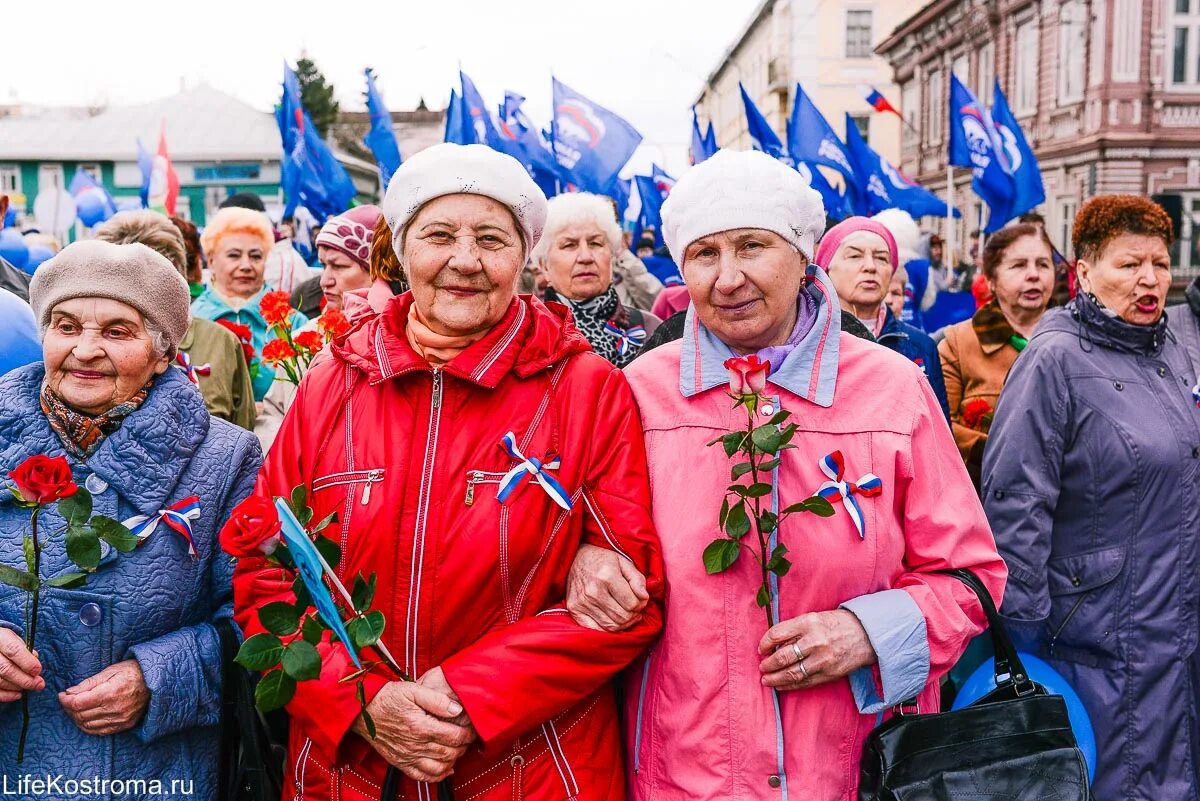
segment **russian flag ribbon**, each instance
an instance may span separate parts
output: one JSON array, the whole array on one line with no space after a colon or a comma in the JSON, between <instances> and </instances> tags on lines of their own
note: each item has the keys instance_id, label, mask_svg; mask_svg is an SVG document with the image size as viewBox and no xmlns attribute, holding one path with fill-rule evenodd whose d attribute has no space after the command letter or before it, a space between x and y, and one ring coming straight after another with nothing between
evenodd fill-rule
<instances>
[{"instance_id":1,"label":"russian flag ribbon","mask_svg":"<svg viewBox=\"0 0 1200 801\"><path fill-rule=\"evenodd\" d=\"M195 546L192 526L192 522L200 517L201 507L198 496L189 496L164 509L153 515L137 515L123 522L142 543L155 532L160 521L181 536L187 543L189 555L194 559L200 559Z\"/></svg>"},{"instance_id":2,"label":"russian flag ribbon","mask_svg":"<svg viewBox=\"0 0 1200 801\"><path fill-rule=\"evenodd\" d=\"M857 482L844 481L845 467L844 457L840 451L836 451L822 458L819 462L820 469L830 480L822 484L816 494L832 503L840 499L850 515L859 534L860 540L865 539L865 520L861 509L855 496L870 497L878 496L882 493L883 485L882 479L871 473L864 474Z\"/></svg>"},{"instance_id":3,"label":"russian flag ribbon","mask_svg":"<svg viewBox=\"0 0 1200 801\"><path fill-rule=\"evenodd\" d=\"M631 349L643 347L646 339L646 332L644 326L634 325L627 329L622 329L609 320L604 327L605 332L616 338L618 354L625 357Z\"/></svg>"},{"instance_id":4,"label":"russian flag ribbon","mask_svg":"<svg viewBox=\"0 0 1200 801\"><path fill-rule=\"evenodd\" d=\"M181 350L177 352L176 360L177 364L185 373L191 383L198 385L198 376L210 376L212 369L209 363L197 366L193 365L188 354Z\"/></svg>"},{"instance_id":5,"label":"russian flag ribbon","mask_svg":"<svg viewBox=\"0 0 1200 801\"><path fill-rule=\"evenodd\" d=\"M1191 389L1193 400L1195 401L1197 408L1200 408L1200 377L1198 377L1197 384Z\"/></svg>"},{"instance_id":6,"label":"russian flag ribbon","mask_svg":"<svg viewBox=\"0 0 1200 801\"><path fill-rule=\"evenodd\" d=\"M499 503L506 503L520 486L531 476L537 481L556 504L569 512L573 505L567 492L559 482L546 471L558 470L561 465L561 459L557 454L549 453L542 459L524 456L520 451L514 434L510 432L503 437L501 445L509 455L519 463L503 476L497 496Z\"/></svg>"}]
</instances>

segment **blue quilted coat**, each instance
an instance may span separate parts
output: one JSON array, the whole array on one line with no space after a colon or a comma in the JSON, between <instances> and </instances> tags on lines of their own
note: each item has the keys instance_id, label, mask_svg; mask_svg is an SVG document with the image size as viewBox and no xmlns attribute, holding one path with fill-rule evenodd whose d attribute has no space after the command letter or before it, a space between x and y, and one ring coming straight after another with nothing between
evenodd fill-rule
<instances>
[{"instance_id":1,"label":"blue quilted coat","mask_svg":"<svg viewBox=\"0 0 1200 801\"><path fill-rule=\"evenodd\" d=\"M254 435L208 414L201 396L180 370L173 368L157 378L143 406L129 416L86 463L71 460L75 481L93 493L95 513L123 520L138 514L152 515L189 495L199 496L202 515L192 523L199 559L190 558L185 540L163 524L132 553L122 554L104 544L99 568L80 589L43 589L36 644L43 664L47 689L30 695L31 723L24 763L15 763L21 716L20 703L0 703L0 775L8 777L10 791L17 777L27 774L74 779L161 780L165 796L216 800L219 701L221 686L219 644L212 620L231 615L231 560L219 551L217 535L233 506L251 492L262 456ZM61 708L56 694L118 661L137 658L151 694L145 717L132 730L100 738L81 731ZM36 362L0 378L0 484L6 484L9 471L33 454L64 455L63 448L42 414L38 399L45 368ZM28 529L28 513L14 506L9 492L0 490L0 563L24 567L21 542ZM44 578L76 571L63 550L63 519L51 508L39 518L39 532L52 534L41 563ZM0 584L0 625L22 631L27 593ZM159 796L116 785L127 792L91 794L87 797L128 801ZM171 779L187 783L171 792Z\"/></svg>"}]
</instances>

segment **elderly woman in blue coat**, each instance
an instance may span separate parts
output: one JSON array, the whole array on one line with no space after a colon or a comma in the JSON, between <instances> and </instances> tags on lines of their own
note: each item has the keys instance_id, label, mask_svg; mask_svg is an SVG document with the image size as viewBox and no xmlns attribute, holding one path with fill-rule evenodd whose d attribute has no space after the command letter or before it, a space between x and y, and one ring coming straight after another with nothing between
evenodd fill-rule
<instances>
[{"instance_id":1,"label":"elderly woman in blue coat","mask_svg":"<svg viewBox=\"0 0 1200 801\"><path fill-rule=\"evenodd\" d=\"M93 494L95 512L133 525L142 517L139 547L121 554L104 543L99 566L81 589L42 588L36 654L23 648L26 593L0 585L0 771L20 798L24 792L15 778L27 774L71 780L159 780L166 795L215 800L221 672L219 638L213 622L231 613L231 563L218 549L217 534L233 505L250 493L262 456L252 434L209 415L198 390L181 369L170 366L190 320L188 286L168 260L142 245L87 241L71 245L41 267L31 286L31 303L42 332L42 361L18 369L0 378L0 481L31 455L66 456L76 482ZM0 564L19 567L30 514L0 494ZM60 535L46 540L40 572L45 579L75 571ZM28 695L31 721L23 764L16 764L22 695ZM65 523L52 506L39 516L41 531L62 532ZM158 520L174 509L190 528L190 539ZM123 785L122 799L153 796L152 786Z\"/></svg>"}]
</instances>

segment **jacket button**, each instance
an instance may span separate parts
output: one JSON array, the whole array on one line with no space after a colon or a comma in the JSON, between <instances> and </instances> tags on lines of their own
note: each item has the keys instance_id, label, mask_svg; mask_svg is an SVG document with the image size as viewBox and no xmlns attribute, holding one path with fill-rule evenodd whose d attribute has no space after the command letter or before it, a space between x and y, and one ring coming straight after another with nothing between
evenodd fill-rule
<instances>
[{"instance_id":1,"label":"jacket button","mask_svg":"<svg viewBox=\"0 0 1200 801\"><path fill-rule=\"evenodd\" d=\"M1122 382L1116 381L1114 381L1114 388L1118 391L1123 391L1124 386Z\"/></svg>"},{"instance_id":2,"label":"jacket button","mask_svg":"<svg viewBox=\"0 0 1200 801\"><path fill-rule=\"evenodd\" d=\"M1200 459L1200 445L1193 447L1192 454L1193 458Z\"/></svg>"},{"instance_id":3,"label":"jacket button","mask_svg":"<svg viewBox=\"0 0 1200 801\"><path fill-rule=\"evenodd\" d=\"M775 411L774 408L771 404L766 404L761 407L760 412L761 416L769 416L773 415Z\"/></svg>"},{"instance_id":4,"label":"jacket button","mask_svg":"<svg viewBox=\"0 0 1200 801\"><path fill-rule=\"evenodd\" d=\"M1077 576L1072 576L1071 581L1073 586L1079 586L1081 583L1081 579Z\"/></svg>"},{"instance_id":5,"label":"jacket button","mask_svg":"<svg viewBox=\"0 0 1200 801\"><path fill-rule=\"evenodd\" d=\"M768 785L772 788L779 788L782 782L780 777L777 775L771 775L768 779Z\"/></svg>"},{"instance_id":6,"label":"jacket button","mask_svg":"<svg viewBox=\"0 0 1200 801\"><path fill-rule=\"evenodd\" d=\"M85 488L93 495L101 494L108 489L108 483L96 474L92 474L87 477L84 483Z\"/></svg>"},{"instance_id":7,"label":"jacket button","mask_svg":"<svg viewBox=\"0 0 1200 801\"><path fill-rule=\"evenodd\" d=\"M523 766L525 760L523 756L519 754L512 756L509 761L511 767L515 768L519 768Z\"/></svg>"},{"instance_id":8,"label":"jacket button","mask_svg":"<svg viewBox=\"0 0 1200 801\"><path fill-rule=\"evenodd\" d=\"M79 619L85 626L92 627L99 625L102 619L102 611L96 603L90 602L85 604L80 608L79 615Z\"/></svg>"},{"instance_id":9,"label":"jacket button","mask_svg":"<svg viewBox=\"0 0 1200 801\"><path fill-rule=\"evenodd\" d=\"M1006 497L1004 491L1000 490L996 490L993 494L994 498L998 500L1002 500Z\"/></svg>"},{"instance_id":10,"label":"jacket button","mask_svg":"<svg viewBox=\"0 0 1200 801\"><path fill-rule=\"evenodd\" d=\"M1157 374L1161 377L1165 377L1166 375L1166 369L1163 367L1159 367L1157 370Z\"/></svg>"}]
</instances>

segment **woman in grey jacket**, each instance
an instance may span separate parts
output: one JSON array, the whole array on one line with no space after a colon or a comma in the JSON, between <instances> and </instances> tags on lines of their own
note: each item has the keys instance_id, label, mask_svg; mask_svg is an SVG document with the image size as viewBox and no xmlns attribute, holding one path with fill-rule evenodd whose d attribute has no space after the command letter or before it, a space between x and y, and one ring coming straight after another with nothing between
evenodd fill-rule
<instances>
[{"instance_id":1,"label":"woman in grey jacket","mask_svg":"<svg viewBox=\"0 0 1200 801\"><path fill-rule=\"evenodd\" d=\"M1074 236L1080 292L1071 305L1048 312L1009 377L998 403L984 460L984 504L1011 577L1002 608L1022 647L1048 660L1078 691L1095 727L1098 751L1094 792L1096 799L1195 800L1200 747L1196 734L1200 679L1197 640L1200 627L1200 410L1192 397L1194 373L1183 347L1167 332L1163 309L1170 278L1171 220L1154 202L1136 196L1107 196L1087 202L1075 219Z\"/></svg>"}]
</instances>

